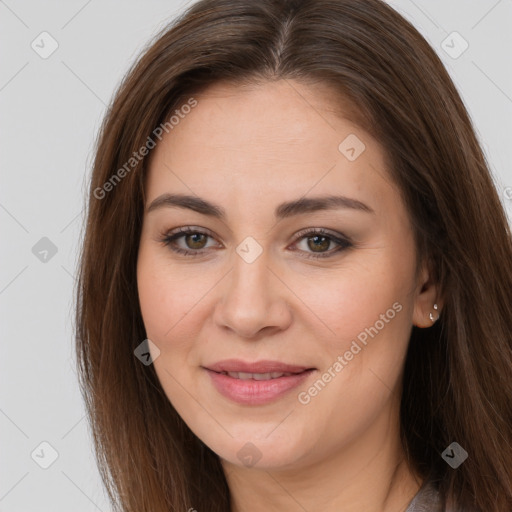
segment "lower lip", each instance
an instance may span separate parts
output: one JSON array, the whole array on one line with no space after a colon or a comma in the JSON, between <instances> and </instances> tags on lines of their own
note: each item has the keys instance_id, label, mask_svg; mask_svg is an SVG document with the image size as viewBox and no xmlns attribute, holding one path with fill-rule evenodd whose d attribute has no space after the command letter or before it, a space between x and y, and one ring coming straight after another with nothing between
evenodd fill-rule
<instances>
[{"instance_id":1,"label":"lower lip","mask_svg":"<svg viewBox=\"0 0 512 512\"><path fill-rule=\"evenodd\" d=\"M269 403L276 400L305 381L311 374L315 370L307 370L299 374L289 376L285 376L274 379L259 381L251 379L247 380L238 379L206 369L210 376L216 389L224 396L238 403L248 405L259 405Z\"/></svg>"}]
</instances>

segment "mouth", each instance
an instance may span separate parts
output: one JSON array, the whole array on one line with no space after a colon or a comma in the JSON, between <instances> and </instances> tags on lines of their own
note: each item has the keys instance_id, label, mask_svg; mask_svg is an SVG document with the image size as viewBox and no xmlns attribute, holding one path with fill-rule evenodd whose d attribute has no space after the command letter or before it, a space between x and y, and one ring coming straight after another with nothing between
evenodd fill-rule
<instances>
[{"instance_id":1,"label":"mouth","mask_svg":"<svg viewBox=\"0 0 512 512\"><path fill-rule=\"evenodd\" d=\"M292 364L282 362L273 360L264 360L253 362L248 362L237 359L230 359L217 362L207 366L206 369L208 369L218 373L249 374L255 375L278 374L298 374L310 369L315 369L311 367Z\"/></svg>"},{"instance_id":2,"label":"mouth","mask_svg":"<svg viewBox=\"0 0 512 512\"><path fill-rule=\"evenodd\" d=\"M294 373L288 372L257 373L237 372L227 372L214 372L223 375L227 375L232 378L242 380L256 380L258 381L271 380L283 377L287 377L295 375L298 375L303 372ZM303 371L308 371L307 369Z\"/></svg>"},{"instance_id":3,"label":"mouth","mask_svg":"<svg viewBox=\"0 0 512 512\"><path fill-rule=\"evenodd\" d=\"M293 389L303 383L309 376L315 372L316 368L286 364L274 361L263 361L255 363L248 363L238 360L230 360L217 363L203 368L208 374L215 388L220 394L234 402L245 405L261 405L274 402L288 394Z\"/></svg>"}]
</instances>

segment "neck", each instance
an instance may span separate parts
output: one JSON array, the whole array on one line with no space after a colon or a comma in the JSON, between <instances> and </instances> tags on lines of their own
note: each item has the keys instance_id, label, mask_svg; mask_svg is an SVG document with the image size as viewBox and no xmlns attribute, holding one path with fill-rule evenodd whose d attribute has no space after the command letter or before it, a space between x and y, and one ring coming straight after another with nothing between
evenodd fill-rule
<instances>
[{"instance_id":1,"label":"neck","mask_svg":"<svg viewBox=\"0 0 512 512\"><path fill-rule=\"evenodd\" d=\"M394 404L383 411L379 418L350 444L331 448L324 454L309 454L302 459L304 463L290 465L285 468L249 468L240 466L221 459L231 495L231 511L236 512L257 512L264 510L275 512L286 510L321 510L325 512L361 512L404 512L421 485L420 479L406 463L399 437L398 405Z\"/></svg>"}]
</instances>

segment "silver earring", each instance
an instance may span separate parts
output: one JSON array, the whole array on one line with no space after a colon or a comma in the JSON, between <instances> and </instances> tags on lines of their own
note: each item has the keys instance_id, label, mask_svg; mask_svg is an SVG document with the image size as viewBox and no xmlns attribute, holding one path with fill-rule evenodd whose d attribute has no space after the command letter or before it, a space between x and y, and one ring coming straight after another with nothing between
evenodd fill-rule
<instances>
[{"instance_id":1,"label":"silver earring","mask_svg":"<svg viewBox=\"0 0 512 512\"><path fill-rule=\"evenodd\" d=\"M429 313L429 317L433 324L439 317L439 314L437 319L434 319L434 317L432 313L433 312ZM438 305L436 304L433 305L434 310L438 311Z\"/></svg>"}]
</instances>

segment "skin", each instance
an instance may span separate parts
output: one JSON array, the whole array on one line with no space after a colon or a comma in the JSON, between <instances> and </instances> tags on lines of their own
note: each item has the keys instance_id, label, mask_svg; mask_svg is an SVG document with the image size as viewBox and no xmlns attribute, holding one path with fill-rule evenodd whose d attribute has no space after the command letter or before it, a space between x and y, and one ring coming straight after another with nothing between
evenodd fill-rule
<instances>
[{"instance_id":1,"label":"skin","mask_svg":"<svg viewBox=\"0 0 512 512\"><path fill-rule=\"evenodd\" d=\"M154 361L156 373L169 400L193 432L220 457L232 494L232 511L338 511L393 512L405 510L422 482L404 462L399 437L399 406L403 366L412 325L430 327L429 316L438 295L425 267L416 272L416 255L411 224L400 194L386 172L384 149L368 133L344 118L331 90L322 85L306 86L295 81L282 81L242 87L219 83L195 97L199 102L161 141L152 152L145 188L146 208L163 193L195 194L226 209L225 222L185 208L163 207L144 213L137 269L139 299L147 336L161 351ZM268 359L317 368L305 384L272 403L256 406L236 404L218 393L203 367L229 357L252 361ZM397 301L402 307L307 405L299 402L298 393L311 387L365 329L375 324ZM273 210L280 202L330 194L342 195L359 200L371 208L375 213L346 208L310 212L276 221ZM173 246L204 253L196 257L177 254L161 241L167 232L188 226L207 232L208 237L180 237ZM335 253L338 244L329 238L315 250L315 234L297 239L296 233L306 228L324 228L337 237L347 236L354 246ZM355 134L367 148L352 162L337 147L349 134ZM248 237L255 239L263 252L249 264L235 250ZM250 441L262 457L254 466L244 465L236 454ZM331 257L315 259L303 256L330 253Z\"/></svg>"}]
</instances>

